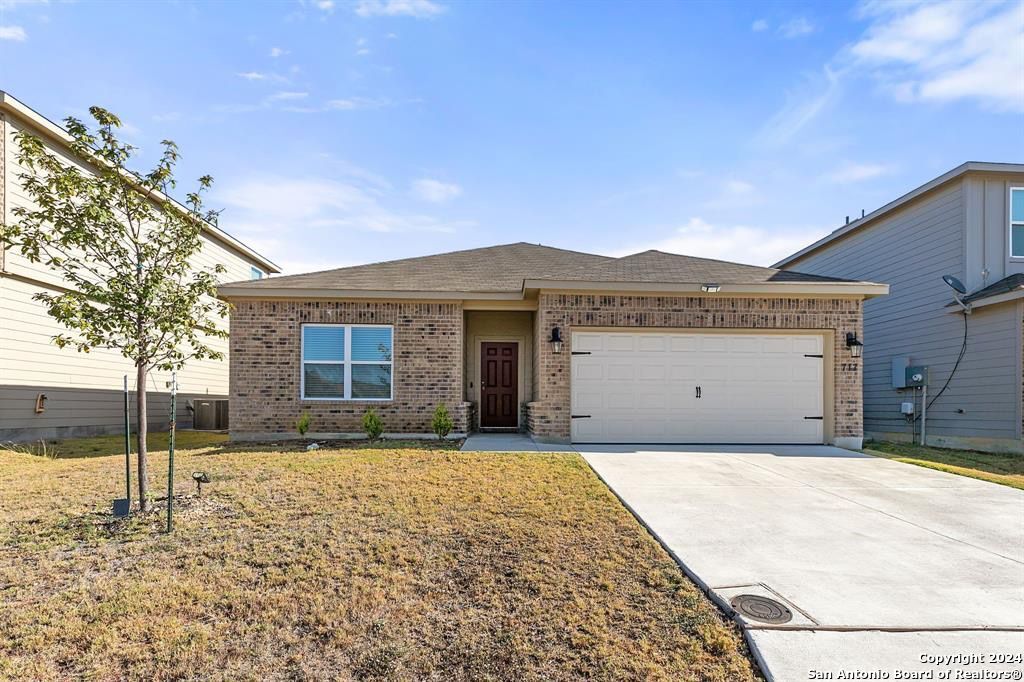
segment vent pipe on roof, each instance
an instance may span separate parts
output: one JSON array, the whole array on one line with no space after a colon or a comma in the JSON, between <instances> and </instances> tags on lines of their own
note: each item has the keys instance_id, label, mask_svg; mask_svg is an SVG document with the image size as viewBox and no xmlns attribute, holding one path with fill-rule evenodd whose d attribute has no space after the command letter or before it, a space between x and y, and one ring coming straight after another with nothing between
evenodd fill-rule
<instances>
[{"instance_id":1,"label":"vent pipe on roof","mask_svg":"<svg viewBox=\"0 0 1024 682\"><path fill-rule=\"evenodd\" d=\"M845 221L845 223L847 226L850 222L850 218L847 214Z\"/></svg>"},{"instance_id":2,"label":"vent pipe on roof","mask_svg":"<svg viewBox=\"0 0 1024 682\"><path fill-rule=\"evenodd\" d=\"M866 214L865 209L862 208L862 213L861 217L862 219L864 218Z\"/></svg>"}]
</instances>

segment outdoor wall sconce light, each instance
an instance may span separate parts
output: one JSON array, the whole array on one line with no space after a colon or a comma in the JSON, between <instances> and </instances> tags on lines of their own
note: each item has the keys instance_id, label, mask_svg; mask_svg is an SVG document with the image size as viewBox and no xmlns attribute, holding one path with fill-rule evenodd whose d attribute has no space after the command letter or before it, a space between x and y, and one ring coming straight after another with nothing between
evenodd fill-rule
<instances>
[{"instance_id":1,"label":"outdoor wall sconce light","mask_svg":"<svg viewBox=\"0 0 1024 682\"><path fill-rule=\"evenodd\" d=\"M846 335L846 347L850 350L852 357L858 358L862 357L863 343L858 340L856 333L852 332L848 332Z\"/></svg>"},{"instance_id":2,"label":"outdoor wall sconce light","mask_svg":"<svg viewBox=\"0 0 1024 682\"><path fill-rule=\"evenodd\" d=\"M47 395L43 393L39 393L36 398L34 412L38 414L45 412L46 406L46 402L48 399Z\"/></svg>"},{"instance_id":3,"label":"outdoor wall sconce light","mask_svg":"<svg viewBox=\"0 0 1024 682\"><path fill-rule=\"evenodd\" d=\"M709 293L716 293L721 290L721 286L716 283L705 283L707 284L702 284L701 288L702 292Z\"/></svg>"},{"instance_id":4,"label":"outdoor wall sconce light","mask_svg":"<svg viewBox=\"0 0 1024 682\"><path fill-rule=\"evenodd\" d=\"M191 473L193 479L196 483L197 487L197 496L201 497L201 485L204 483L209 483L210 480L206 472L195 471Z\"/></svg>"},{"instance_id":5,"label":"outdoor wall sconce light","mask_svg":"<svg viewBox=\"0 0 1024 682\"><path fill-rule=\"evenodd\" d=\"M552 346L553 353L557 354L561 353L563 342L561 335L560 328L555 326L551 331L551 336L549 340Z\"/></svg>"}]
</instances>

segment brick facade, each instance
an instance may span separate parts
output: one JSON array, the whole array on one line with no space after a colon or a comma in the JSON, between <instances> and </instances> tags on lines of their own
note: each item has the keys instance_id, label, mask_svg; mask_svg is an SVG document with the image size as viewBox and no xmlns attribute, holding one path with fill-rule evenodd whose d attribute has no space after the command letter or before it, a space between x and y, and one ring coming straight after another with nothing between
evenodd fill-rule
<instances>
[{"instance_id":1,"label":"brick facade","mask_svg":"<svg viewBox=\"0 0 1024 682\"><path fill-rule=\"evenodd\" d=\"M845 346L845 333L854 332L862 338L862 303L859 299L649 296L541 293L536 318L534 351L535 359L535 382L534 401L528 407L528 422L531 433L542 438L565 440L570 438L570 390L571 332L582 327L631 327L834 330L833 367L834 409L833 438L860 438L862 434L862 360L852 358ZM564 346L560 354L553 353L548 339L555 326L561 329Z\"/></svg>"},{"instance_id":2,"label":"brick facade","mask_svg":"<svg viewBox=\"0 0 1024 682\"><path fill-rule=\"evenodd\" d=\"M312 434L361 433L360 419L368 406L378 410L389 433L429 434L432 412L438 402L448 405L459 433L471 429L473 405L464 401L463 309L460 303L364 301L324 301L240 300L231 312L231 431L237 437L285 437L295 435L294 423L305 410L312 416ZM535 436L556 440L570 439L570 372L572 331L580 327L833 330L832 367L833 408L832 439L862 437L862 365L844 346L847 331L862 336L862 301L852 298L788 298L606 295L541 293L534 321L532 400L526 407L525 424ZM304 401L300 399L301 327L303 323L394 324L394 400L385 402L347 401ZM548 340L555 326L562 328L563 352L555 355Z\"/></svg>"},{"instance_id":3,"label":"brick facade","mask_svg":"<svg viewBox=\"0 0 1024 682\"><path fill-rule=\"evenodd\" d=\"M362 433L361 420L366 408L373 407L382 418L387 433L428 434L433 411L439 402L449 407L457 433L468 430L470 406L462 401L462 365L463 313L461 303L394 302L382 301L318 301L238 300L231 313L230 370L230 426L233 437L295 436L295 422L305 410L312 418L310 433L320 434ZM302 323L375 324L394 324L393 349L393 401L344 401L300 400L301 328Z\"/></svg>"}]
</instances>

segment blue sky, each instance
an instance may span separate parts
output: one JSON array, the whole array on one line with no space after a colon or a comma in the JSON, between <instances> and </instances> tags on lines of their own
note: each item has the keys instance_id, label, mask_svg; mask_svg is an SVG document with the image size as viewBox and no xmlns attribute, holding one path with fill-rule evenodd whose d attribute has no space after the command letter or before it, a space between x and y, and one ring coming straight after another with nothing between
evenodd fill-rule
<instances>
[{"instance_id":1,"label":"blue sky","mask_svg":"<svg viewBox=\"0 0 1024 682\"><path fill-rule=\"evenodd\" d=\"M51 119L84 115L90 105L102 105L123 117L126 137L141 148L140 164L151 161L161 138L173 138L183 151L182 180L210 172L217 181L209 203L224 210L220 225L293 273L517 240L616 255L651 248L766 265L840 226L845 216L871 210L966 160L1024 162L1024 2L749 3L459 2L444 0L314 0L271 3L0 2L0 87Z\"/></svg>"}]
</instances>

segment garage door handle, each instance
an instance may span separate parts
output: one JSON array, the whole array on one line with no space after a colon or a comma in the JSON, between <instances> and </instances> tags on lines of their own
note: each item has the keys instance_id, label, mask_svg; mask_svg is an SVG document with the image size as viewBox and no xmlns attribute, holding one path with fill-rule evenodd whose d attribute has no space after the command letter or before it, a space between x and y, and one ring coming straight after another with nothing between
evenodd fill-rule
<instances>
[{"instance_id":1,"label":"garage door handle","mask_svg":"<svg viewBox=\"0 0 1024 682\"><path fill-rule=\"evenodd\" d=\"M571 415L571 419L576 419L591 418L591 415Z\"/></svg>"},{"instance_id":2,"label":"garage door handle","mask_svg":"<svg viewBox=\"0 0 1024 682\"><path fill-rule=\"evenodd\" d=\"M696 392L695 398L698 399L702 398L701 394L702 390L700 386L696 386L695 388Z\"/></svg>"}]
</instances>

